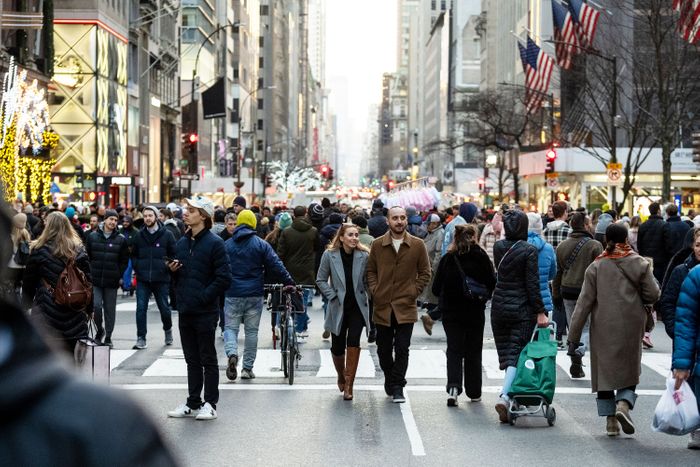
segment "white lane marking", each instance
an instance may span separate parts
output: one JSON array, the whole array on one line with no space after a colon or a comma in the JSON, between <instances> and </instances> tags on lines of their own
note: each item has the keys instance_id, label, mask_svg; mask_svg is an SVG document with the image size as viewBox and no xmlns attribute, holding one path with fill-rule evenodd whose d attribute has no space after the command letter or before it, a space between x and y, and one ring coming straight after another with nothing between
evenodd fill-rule
<instances>
[{"instance_id":1,"label":"white lane marking","mask_svg":"<svg viewBox=\"0 0 700 467\"><path fill-rule=\"evenodd\" d=\"M496 349L484 349L482 352L482 365L483 369L486 374L487 379L496 380L503 380L504 378L505 372L499 368L499 364L498 355Z\"/></svg>"},{"instance_id":2,"label":"white lane marking","mask_svg":"<svg viewBox=\"0 0 700 467\"><path fill-rule=\"evenodd\" d=\"M126 312L127 311L134 311L135 313L137 305L135 301L133 302L128 302L118 303L116 306L116 311Z\"/></svg>"},{"instance_id":3,"label":"white lane marking","mask_svg":"<svg viewBox=\"0 0 700 467\"><path fill-rule=\"evenodd\" d=\"M145 370L142 376L147 377L187 377L187 371L182 349L166 349L160 358L159 358ZM281 359L281 354L279 350L267 349L258 349L254 366L254 370L256 377L269 378L275 378L283 376L280 369ZM228 358L224 356L219 356L218 360L219 366L226 366L228 362ZM241 353L239 357L238 368L241 369L243 364L242 351L239 346Z\"/></svg>"},{"instance_id":4,"label":"white lane marking","mask_svg":"<svg viewBox=\"0 0 700 467\"><path fill-rule=\"evenodd\" d=\"M112 349L110 352L110 371L111 371L118 367L122 363L134 354L136 353L136 350L116 350Z\"/></svg>"},{"instance_id":5,"label":"white lane marking","mask_svg":"<svg viewBox=\"0 0 700 467\"><path fill-rule=\"evenodd\" d=\"M250 390L255 391L337 391L337 386L333 384L296 384L292 386L285 384L253 384L220 384L219 390L226 391ZM112 387L128 390L188 390L187 383L136 383L134 384L113 384ZM566 388L556 388L554 404L556 404L556 394L569 395L585 395L595 397L589 388L566 387ZM424 385L410 387L410 392L434 392L445 393L445 386ZM666 391L662 389L636 389L637 396L652 396L659 397ZM354 390L361 391L384 392L384 385L355 385ZM481 392L487 394L500 394L502 386L483 386Z\"/></svg>"},{"instance_id":6,"label":"white lane marking","mask_svg":"<svg viewBox=\"0 0 700 467\"><path fill-rule=\"evenodd\" d=\"M665 378L669 377L671 373L672 359L672 354L668 353L642 353L642 364Z\"/></svg>"},{"instance_id":7,"label":"white lane marking","mask_svg":"<svg viewBox=\"0 0 700 467\"><path fill-rule=\"evenodd\" d=\"M411 447L412 453L415 456L424 456L426 455L423 443L412 412L410 402L410 400L407 396L404 404L400 404L401 412L404 423Z\"/></svg>"},{"instance_id":8,"label":"white lane marking","mask_svg":"<svg viewBox=\"0 0 700 467\"><path fill-rule=\"evenodd\" d=\"M576 380L580 381L584 380L591 381L591 372L590 357L588 353L584 356L582 360L583 364L583 370L586 376L582 378L572 378L570 372L569 372L571 364L571 357L564 352L557 352L556 359L556 363L564 372L570 380Z\"/></svg>"},{"instance_id":9,"label":"white lane marking","mask_svg":"<svg viewBox=\"0 0 700 467\"><path fill-rule=\"evenodd\" d=\"M446 356L444 350L418 350L416 351L410 351L408 368L406 375L406 379L433 379L438 378L442 379L446 378Z\"/></svg>"},{"instance_id":10,"label":"white lane marking","mask_svg":"<svg viewBox=\"0 0 700 467\"><path fill-rule=\"evenodd\" d=\"M356 376L358 378L374 378L376 374L374 361L373 361L372 356L368 350L361 350ZM321 366L319 368L316 377L321 377L326 378L331 377L335 378L337 376L333 362L331 353L329 349L320 349Z\"/></svg>"}]
</instances>

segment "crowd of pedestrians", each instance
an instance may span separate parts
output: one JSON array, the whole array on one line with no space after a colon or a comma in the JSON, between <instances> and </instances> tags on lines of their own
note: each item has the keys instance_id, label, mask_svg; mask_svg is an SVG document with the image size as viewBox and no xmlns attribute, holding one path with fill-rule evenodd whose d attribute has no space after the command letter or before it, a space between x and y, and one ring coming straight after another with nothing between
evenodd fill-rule
<instances>
[{"instance_id":1,"label":"crowd of pedestrians","mask_svg":"<svg viewBox=\"0 0 700 467\"><path fill-rule=\"evenodd\" d=\"M674 342L673 367L678 384L688 378L700 390L700 379L692 372L700 349L698 273L700 258L700 218L681 217L676 206L651 203L648 217L621 215L613 210L588 212L558 200L543 214L505 205L493 212L468 203L421 213L413 207L385 206L377 199L368 210L328 201L290 208L249 206L246 199L238 196L228 210L200 196L160 208L148 205L133 209L107 209L101 206L40 206L16 206L10 233L12 252L2 284L3 296L20 298L31 319L55 347L71 353L77 340L88 332L89 317L95 321L97 342L112 346L118 289L137 295L135 350L147 348L146 312L152 295L160 312L166 346L173 343L172 310L179 311L178 327L187 366L189 394L185 403L167 414L172 417L216 418L219 373L215 344L217 326L221 327L227 361L226 378L238 379L240 325L246 335L240 378L253 379L266 282L316 286L324 308L323 339L329 339L339 390L351 401L363 334L376 345L386 393L395 402L403 402L413 328L419 319L428 335L441 320L447 339L447 404L456 407L463 391L473 403L481 400L483 335L488 311L504 383L495 408L500 422L507 422L511 386L516 377L518 357L536 329L556 322L558 347L571 357L570 376L583 379L590 370L592 391L597 394L598 416L605 417L608 436L636 431L630 414L635 404L642 350L653 347L649 332L656 312ZM92 286L87 315L58 303L54 295L58 278L72 264ZM302 313L296 314L295 328L300 344L308 337L309 309L314 291L305 289ZM689 447L700 448L700 433L692 433ZM591 369L584 368L583 356L591 352ZM487 292L475 295L465 283Z\"/></svg>"}]
</instances>

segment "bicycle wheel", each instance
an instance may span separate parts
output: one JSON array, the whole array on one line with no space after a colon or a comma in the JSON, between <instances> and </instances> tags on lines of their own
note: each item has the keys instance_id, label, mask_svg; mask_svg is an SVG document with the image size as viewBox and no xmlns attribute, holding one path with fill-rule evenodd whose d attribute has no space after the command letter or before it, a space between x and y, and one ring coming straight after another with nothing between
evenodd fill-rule
<instances>
[{"instance_id":1,"label":"bicycle wheel","mask_svg":"<svg viewBox=\"0 0 700 467\"><path fill-rule=\"evenodd\" d=\"M293 385L294 381L296 361L297 351L297 345L295 329L293 321L291 317L289 317L287 322L288 334L287 345L287 358L288 380L289 385Z\"/></svg>"},{"instance_id":2,"label":"bicycle wheel","mask_svg":"<svg viewBox=\"0 0 700 467\"><path fill-rule=\"evenodd\" d=\"M289 376L287 353L288 354L287 348L288 346L288 327L286 323L287 322L280 318L280 343L282 370L285 378Z\"/></svg>"}]
</instances>

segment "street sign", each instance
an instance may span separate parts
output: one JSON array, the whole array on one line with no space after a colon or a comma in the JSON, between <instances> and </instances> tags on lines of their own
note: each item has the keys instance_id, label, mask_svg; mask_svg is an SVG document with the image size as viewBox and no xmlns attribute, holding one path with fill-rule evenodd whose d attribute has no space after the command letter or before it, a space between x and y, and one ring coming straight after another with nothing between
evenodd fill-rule
<instances>
[{"instance_id":1,"label":"street sign","mask_svg":"<svg viewBox=\"0 0 700 467\"><path fill-rule=\"evenodd\" d=\"M182 174L180 178L183 180L199 180L199 175L197 174Z\"/></svg>"},{"instance_id":2,"label":"street sign","mask_svg":"<svg viewBox=\"0 0 700 467\"><path fill-rule=\"evenodd\" d=\"M559 190L559 179L554 177L550 178L549 176L546 181L546 186L548 190L555 191Z\"/></svg>"},{"instance_id":3,"label":"street sign","mask_svg":"<svg viewBox=\"0 0 700 467\"><path fill-rule=\"evenodd\" d=\"M613 186L618 186L622 185L622 176L623 178L622 169L623 167L621 163L607 163L607 179L608 185Z\"/></svg>"}]
</instances>

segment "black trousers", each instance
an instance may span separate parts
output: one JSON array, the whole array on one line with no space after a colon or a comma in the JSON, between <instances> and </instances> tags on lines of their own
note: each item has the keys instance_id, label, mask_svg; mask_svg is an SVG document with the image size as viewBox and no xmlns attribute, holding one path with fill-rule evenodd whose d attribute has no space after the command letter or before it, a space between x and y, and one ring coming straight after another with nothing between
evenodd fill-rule
<instances>
[{"instance_id":1,"label":"black trousers","mask_svg":"<svg viewBox=\"0 0 700 467\"><path fill-rule=\"evenodd\" d=\"M377 324L377 352L381 368L385 376L385 385L392 390L398 387L404 387L406 384L405 375L408 367L409 355L409 349L414 323L409 323L399 324L393 312L391 314L391 326L385 326Z\"/></svg>"},{"instance_id":2,"label":"black trousers","mask_svg":"<svg viewBox=\"0 0 700 467\"><path fill-rule=\"evenodd\" d=\"M208 402L215 408L219 398L219 372L217 356L215 345L215 338L217 323L219 318L218 313L180 313L179 318L179 328L183 352L187 366L189 396L187 400L187 406L194 410L200 409L202 403L201 392L204 387L204 402Z\"/></svg>"},{"instance_id":3,"label":"black trousers","mask_svg":"<svg viewBox=\"0 0 700 467\"><path fill-rule=\"evenodd\" d=\"M482 381L482 357L483 337L485 321L484 312L475 310L462 310L462 312L473 313L467 320L459 320L443 319L443 326L447 339L447 390L458 388L458 394L462 393L463 385L468 398L475 399L481 397Z\"/></svg>"},{"instance_id":4,"label":"black trousers","mask_svg":"<svg viewBox=\"0 0 700 467\"><path fill-rule=\"evenodd\" d=\"M343 319L339 335L331 334L331 353L336 356L344 355L346 347L360 347L360 342L362 331L365 326L364 318L360 310L356 307L344 311L343 315Z\"/></svg>"}]
</instances>

